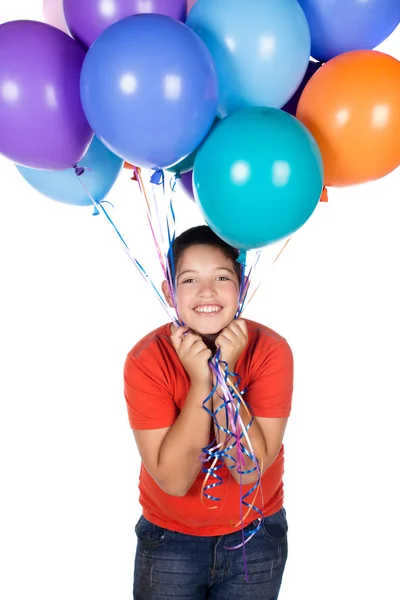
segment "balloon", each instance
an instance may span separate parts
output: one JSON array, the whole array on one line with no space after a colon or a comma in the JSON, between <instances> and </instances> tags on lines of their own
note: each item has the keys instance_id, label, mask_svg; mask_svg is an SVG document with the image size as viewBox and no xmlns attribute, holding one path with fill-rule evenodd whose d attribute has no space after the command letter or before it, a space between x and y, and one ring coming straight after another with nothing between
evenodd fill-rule
<instances>
[{"instance_id":1,"label":"balloon","mask_svg":"<svg viewBox=\"0 0 400 600\"><path fill-rule=\"evenodd\" d=\"M183 160L166 170L171 172L178 173L182 174L193 170L194 162L199 148L196 148L190 155ZM218 117L216 117L211 127L210 133L220 120Z\"/></svg>"},{"instance_id":2,"label":"balloon","mask_svg":"<svg viewBox=\"0 0 400 600\"><path fill-rule=\"evenodd\" d=\"M43 0L43 10L45 22L63 31L68 34L68 29L65 20L63 6L63 0Z\"/></svg>"},{"instance_id":3,"label":"balloon","mask_svg":"<svg viewBox=\"0 0 400 600\"><path fill-rule=\"evenodd\" d=\"M305 75L302 82L297 90L293 96L289 101L282 109L283 110L294 116L296 115L297 106L302 93L306 85L311 78L318 70L323 64L319 62L310 61Z\"/></svg>"},{"instance_id":4,"label":"balloon","mask_svg":"<svg viewBox=\"0 0 400 600\"><path fill-rule=\"evenodd\" d=\"M187 196L192 200L194 200L193 181L193 171L189 171L181 174L181 184Z\"/></svg>"},{"instance_id":5,"label":"balloon","mask_svg":"<svg viewBox=\"0 0 400 600\"><path fill-rule=\"evenodd\" d=\"M93 204L87 192L98 202L103 200L114 184L121 170L123 163L122 159L111 153L98 139L94 138L86 154L79 163L85 170L79 179L74 168L60 171L37 170L16 165L17 169L28 183L39 192L52 199L60 202L78 206L87 206ZM80 179L85 187L81 184Z\"/></svg>"},{"instance_id":6,"label":"balloon","mask_svg":"<svg viewBox=\"0 0 400 600\"><path fill-rule=\"evenodd\" d=\"M372 50L359 50L339 55L327 63L314 75L305 88L299 102L297 116L313 134L321 150L324 162L326 186L347 186L378 179L394 170L400 163L400 62L391 56Z\"/></svg>"},{"instance_id":7,"label":"balloon","mask_svg":"<svg viewBox=\"0 0 400 600\"><path fill-rule=\"evenodd\" d=\"M0 25L0 152L16 163L35 168L58 170L70 167L79 161L85 153L93 137L82 108L79 90L80 73L84 57L84 52L75 41L64 33L47 24L31 21L13 21Z\"/></svg>"},{"instance_id":8,"label":"balloon","mask_svg":"<svg viewBox=\"0 0 400 600\"><path fill-rule=\"evenodd\" d=\"M187 10L188 14L189 12L192 8L196 1L197 0L187 0Z\"/></svg>"},{"instance_id":9,"label":"balloon","mask_svg":"<svg viewBox=\"0 0 400 600\"><path fill-rule=\"evenodd\" d=\"M314 58L321 61L326 61L338 55L348 51L362 49L373 49L386 39L396 28L400 20L400 0L298 0L305 13L311 30L311 53Z\"/></svg>"},{"instance_id":10,"label":"balloon","mask_svg":"<svg viewBox=\"0 0 400 600\"><path fill-rule=\"evenodd\" d=\"M307 129L294 117L278 109L255 107L238 112L224 119L214 130L198 152L194 167L194 188L196 200L206 221L216 234L234 247L247 250L261 247L290 235L306 222L318 204L322 189L323 171L322 160L317 144Z\"/></svg>"},{"instance_id":11,"label":"balloon","mask_svg":"<svg viewBox=\"0 0 400 600\"><path fill-rule=\"evenodd\" d=\"M184 24L165 16L152 14L144 14L126 18L110 26L89 49L83 66L81 80L81 95L86 116L97 136L114 152L138 167L165 168L177 163L197 148L209 130L215 117L218 99L218 81L211 55L204 44L196 34Z\"/></svg>"},{"instance_id":12,"label":"balloon","mask_svg":"<svg viewBox=\"0 0 400 600\"><path fill-rule=\"evenodd\" d=\"M71 0L64 0L64 7L65 17L71 34L86 48L90 47L103 31L112 24L128 16L146 13L153 13L162 14L184 22L186 19L186 0Z\"/></svg>"},{"instance_id":13,"label":"balloon","mask_svg":"<svg viewBox=\"0 0 400 600\"><path fill-rule=\"evenodd\" d=\"M220 100L218 110L219 115L223 117L239 109L251 106L268 106L280 108L290 99L300 84L305 74L310 59L310 34L308 24L304 14L296 0L229 0L198 0L188 15L187 23L204 41L210 50L216 64L220 85Z\"/></svg>"}]
</instances>

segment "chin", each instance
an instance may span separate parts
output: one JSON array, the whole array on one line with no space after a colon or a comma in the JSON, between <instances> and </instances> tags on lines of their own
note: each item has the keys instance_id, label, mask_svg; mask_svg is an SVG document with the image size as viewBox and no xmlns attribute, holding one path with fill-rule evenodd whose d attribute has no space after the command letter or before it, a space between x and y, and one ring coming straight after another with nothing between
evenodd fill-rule
<instances>
[{"instance_id":1,"label":"chin","mask_svg":"<svg viewBox=\"0 0 400 600\"><path fill-rule=\"evenodd\" d=\"M214 327L208 326L194 325L190 327L200 335L215 335L219 333L228 323L225 325L221 326L217 326L215 325Z\"/></svg>"}]
</instances>

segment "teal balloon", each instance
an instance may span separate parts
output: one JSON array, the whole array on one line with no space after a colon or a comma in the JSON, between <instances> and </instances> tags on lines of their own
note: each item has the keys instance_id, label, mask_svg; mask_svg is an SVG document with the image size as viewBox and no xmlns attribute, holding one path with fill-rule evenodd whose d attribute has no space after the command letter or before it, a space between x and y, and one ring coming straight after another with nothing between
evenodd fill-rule
<instances>
[{"instance_id":1,"label":"teal balloon","mask_svg":"<svg viewBox=\"0 0 400 600\"><path fill-rule=\"evenodd\" d=\"M193 170L195 159L198 151L202 144L193 151L190 155L181 161L166 170L169 172L183 174ZM206 135L210 135L209 134L221 119L218 117L216 117L210 129L210 132Z\"/></svg>"},{"instance_id":2,"label":"teal balloon","mask_svg":"<svg viewBox=\"0 0 400 600\"><path fill-rule=\"evenodd\" d=\"M222 117L244 108L254 106L266 106L280 108L286 104L301 84L309 63L311 47L311 38L309 26L304 13L297 0L198 0L189 13L186 24L200 36L210 50L216 66L220 87L218 114Z\"/></svg>"},{"instance_id":3,"label":"teal balloon","mask_svg":"<svg viewBox=\"0 0 400 600\"><path fill-rule=\"evenodd\" d=\"M78 178L74 168L58 171L38 170L16 165L19 172L31 186L44 195L54 200L64 203L77 206L88 206L93 204L87 192L98 202L102 201L111 189L115 182L123 166L124 160L109 151L95 136L88 150L78 165L84 168L84 173Z\"/></svg>"},{"instance_id":4,"label":"teal balloon","mask_svg":"<svg viewBox=\"0 0 400 600\"><path fill-rule=\"evenodd\" d=\"M310 217L318 204L323 187L323 165L320 151L313 137L303 124L294 117L277 108L248 108L225 118L215 129L198 152L194 167L194 191L196 200L205 220L218 236L234 247L245 250L260 248L290 235L301 227Z\"/></svg>"}]
</instances>

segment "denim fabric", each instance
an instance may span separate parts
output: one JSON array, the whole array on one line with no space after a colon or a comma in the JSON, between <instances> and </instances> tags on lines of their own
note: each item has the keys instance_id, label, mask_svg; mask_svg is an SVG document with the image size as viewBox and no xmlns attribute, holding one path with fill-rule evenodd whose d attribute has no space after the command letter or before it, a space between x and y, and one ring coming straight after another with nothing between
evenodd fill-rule
<instances>
[{"instance_id":1,"label":"denim fabric","mask_svg":"<svg viewBox=\"0 0 400 600\"><path fill-rule=\"evenodd\" d=\"M249 582L245 580L243 549L229 550L224 546L232 547L240 544L242 540L241 531L223 536L207 537L188 535L161 528L149 522L142 515L136 526L137 544L134 575L133 596L135 600L277 600L288 553L286 509L281 510L263 519L261 528L245 546ZM256 521L245 529L255 529Z\"/></svg>"}]
</instances>

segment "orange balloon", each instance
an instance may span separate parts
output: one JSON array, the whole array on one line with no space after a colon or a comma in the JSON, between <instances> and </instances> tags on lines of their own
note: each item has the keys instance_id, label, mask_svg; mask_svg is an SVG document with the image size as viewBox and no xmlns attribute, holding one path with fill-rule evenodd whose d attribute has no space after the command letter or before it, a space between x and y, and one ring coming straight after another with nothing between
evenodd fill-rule
<instances>
[{"instance_id":1,"label":"orange balloon","mask_svg":"<svg viewBox=\"0 0 400 600\"><path fill-rule=\"evenodd\" d=\"M134 168L134 166L130 163L128 162L124 162L124 168L129 170L133 170Z\"/></svg>"},{"instance_id":2,"label":"orange balloon","mask_svg":"<svg viewBox=\"0 0 400 600\"><path fill-rule=\"evenodd\" d=\"M360 50L345 53L334 58L322 66L306 85L299 102L296 116L312 133L318 144L323 157L325 173L325 186L348 186L378 179L388 174L400 165L400 62L393 57L373 50Z\"/></svg>"}]
</instances>

